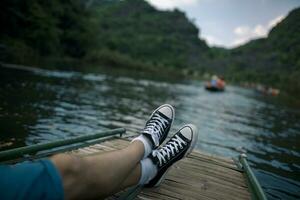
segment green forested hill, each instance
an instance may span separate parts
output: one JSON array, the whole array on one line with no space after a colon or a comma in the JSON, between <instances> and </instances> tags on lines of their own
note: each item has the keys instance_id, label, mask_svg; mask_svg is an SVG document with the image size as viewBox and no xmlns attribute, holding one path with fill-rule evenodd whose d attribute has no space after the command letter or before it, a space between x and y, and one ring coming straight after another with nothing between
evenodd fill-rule
<instances>
[{"instance_id":1,"label":"green forested hill","mask_svg":"<svg viewBox=\"0 0 300 200\"><path fill-rule=\"evenodd\" d=\"M140 0L115 1L95 0L92 5L87 7L86 1L56 0L51 1L35 0L29 0L25 1L17 0L5 0L0 2L5 11L1 13L1 27L8 27L0 34L0 43L5 53L1 58L9 62L26 63L35 61L38 62L46 57L79 59L109 65L129 67L160 67L177 68L196 67L199 63L199 59L206 57L209 49L205 42L199 39L199 30L186 17L184 13L178 10L170 11L158 11L145 2Z\"/></svg>"},{"instance_id":2,"label":"green forested hill","mask_svg":"<svg viewBox=\"0 0 300 200\"><path fill-rule=\"evenodd\" d=\"M116 3L110 3L105 5L99 6L96 12L98 23L98 28L97 45L96 52L99 48L117 52L129 56L135 60L139 60L155 66L156 64L174 68L180 68L192 66L198 64L200 58L205 56L209 49L205 42L201 41L198 36L199 31L186 17L184 13L178 10L171 11L157 11L146 2L138 0L132 0Z\"/></svg>"},{"instance_id":3,"label":"green forested hill","mask_svg":"<svg viewBox=\"0 0 300 200\"><path fill-rule=\"evenodd\" d=\"M271 30L267 38L254 40L240 47L228 51L228 55L224 58L217 59L217 63L222 63L226 69L226 73L239 80L245 80L260 81L269 84L274 84L279 87L284 85L288 87L287 89L291 91L295 89L300 90L300 84L298 80L300 75L300 7L290 12L286 18Z\"/></svg>"},{"instance_id":4,"label":"green forested hill","mask_svg":"<svg viewBox=\"0 0 300 200\"><path fill-rule=\"evenodd\" d=\"M300 7L290 12L288 16L281 22L271 30L267 38L252 41L244 45L233 50L232 52L237 55L239 54L242 55L248 54L260 61L257 66L259 68L265 68L270 67L278 69L284 66L289 69L294 70L300 67L300 11Z\"/></svg>"},{"instance_id":5,"label":"green forested hill","mask_svg":"<svg viewBox=\"0 0 300 200\"><path fill-rule=\"evenodd\" d=\"M95 33L94 34L92 19L93 13L85 9L81 0L53 0L49 1L37 0L4 0L0 2L1 7L0 18L1 31L0 36L1 60L8 62L27 64L37 64L42 60L50 57L62 59L64 57L83 57L93 42Z\"/></svg>"},{"instance_id":6,"label":"green forested hill","mask_svg":"<svg viewBox=\"0 0 300 200\"><path fill-rule=\"evenodd\" d=\"M0 24L2 28L0 35L0 59L4 62L43 66L53 60L59 61L63 60L104 65L110 67L121 67L157 71L164 69L173 70L180 72L186 69L190 71L216 73L224 74L228 80L247 81L255 81L280 86L288 86L289 90L300 90L298 79L300 75L300 44L300 9L293 10L283 21L273 28L267 38L255 40L237 48L230 50L218 48L209 48L205 42L199 39L199 30L180 10L168 11L158 11L143 0L128 0L124 1L114 0L53 0L49 1L39 0L2 0L0 3L2 10L0 14Z\"/></svg>"}]
</instances>

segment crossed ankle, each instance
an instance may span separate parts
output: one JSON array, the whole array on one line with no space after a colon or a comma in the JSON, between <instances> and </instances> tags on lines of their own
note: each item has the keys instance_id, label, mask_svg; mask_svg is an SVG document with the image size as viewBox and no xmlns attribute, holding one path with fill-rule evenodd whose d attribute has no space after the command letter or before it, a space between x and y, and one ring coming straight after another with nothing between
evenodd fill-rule
<instances>
[{"instance_id":1,"label":"crossed ankle","mask_svg":"<svg viewBox=\"0 0 300 200\"><path fill-rule=\"evenodd\" d=\"M158 170L156 164L155 166L151 159L147 158L145 159L144 159L140 162L141 166L141 174L140 179L138 184L140 185L144 185L149 183L149 181L153 179L157 174Z\"/></svg>"},{"instance_id":2,"label":"crossed ankle","mask_svg":"<svg viewBox=\"0 0 300 200\"><path fill-rule=\"evenodd\" d=\"M149 140L148 138L141 134L142 135L140 135L132 140L131 142L135 141L139 141L143 143L144 146L144 150L143 159L145 158L151 153L153 149L152 144Z\"/></svg>"}]
</instances>

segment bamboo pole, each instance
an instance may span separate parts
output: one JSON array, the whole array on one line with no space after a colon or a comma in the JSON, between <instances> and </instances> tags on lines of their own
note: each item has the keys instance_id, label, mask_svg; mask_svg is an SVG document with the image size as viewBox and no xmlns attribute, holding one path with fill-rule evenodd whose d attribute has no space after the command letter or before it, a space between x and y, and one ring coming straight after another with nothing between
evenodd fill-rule
<instances>
[{"instance_id":1,"label":"bamboo pole","mask_svg":"<svg viewBox=\"0 0 300 200\"><path fill-rule=\"evenodd\" d=\"M107 131L103 131L95 134L83 135L85 136L79 136L67 139L54 141L53 142L37 144L29 146L22 147L8 150L0 152L0 161L2 161L11 160L22 156L26 154L31 154L44 150L46 150L67 145L69 145L77 143L100 138L114 135L118 134L122 135L126 130L123 128L119 128L111 130Z\"/></svg>"},{"instance_id":2,"label":"bamboo pole","mask_svg":"<svg viewBox=\"0 0 300 200\"><path fill-rule=\"evenodd\" d=\"M254 199L263 200L267 200L267 199L260 184L256 178L247 161L247 157L246 154L241 154L239 158L240 162L242 165L247 177L249 183L252 191L252 193L253 191L256 198L252 198Z\"/></svg>"}]
</instances>

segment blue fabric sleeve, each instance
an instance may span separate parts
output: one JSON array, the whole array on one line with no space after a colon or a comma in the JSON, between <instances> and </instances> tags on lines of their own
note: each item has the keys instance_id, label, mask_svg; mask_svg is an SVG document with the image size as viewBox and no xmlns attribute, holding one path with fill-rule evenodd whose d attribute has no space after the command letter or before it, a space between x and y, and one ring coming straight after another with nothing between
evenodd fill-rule
<instances>
[{"instance_id":1,"label":"blue fabric sleeve","mask_svg":"<svg viewBox=\"0 0 300 200\"><path fill-rule=\"evenodd\" d=\"M19 199L28 199L33 200L40 199L51 200L49 199L58 200L63 200L64 196L63 187L61 177L59 173L53 163L50 160L46 159L32 162L26 162L20 163L13 165L0 165L0 199L6 200Z\"/></svg>"}]
</instances>

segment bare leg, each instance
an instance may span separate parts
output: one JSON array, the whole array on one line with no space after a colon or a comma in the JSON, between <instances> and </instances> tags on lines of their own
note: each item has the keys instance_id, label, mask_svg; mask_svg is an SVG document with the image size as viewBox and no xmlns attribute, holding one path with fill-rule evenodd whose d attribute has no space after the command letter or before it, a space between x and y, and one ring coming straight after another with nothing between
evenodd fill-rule
<instances>
[{"instance_id":1,"label":"bare leg","mask_svg":"<svg viewBox=\"0 0 300 200\"><path fill-rule=\"evenodd\" d=\"M110 152L99 155L83 157L82 158L63 154L57 155L51 158L53 162L58 169L62 177L66 199L90 199L106 197L124 187L137 184L140 176L140 167L138 164L144 153L144 145L139 141L133 141L127 148L120 150Z\"/></svg>"},{"instance_id":2,"label":"bare leg","mask_svg":"<svg viewBox=\"0 0 300 200\"><path fill-rule=\"evenodd\" d=\"M123 189L133 186L137 185L139 182L141 174L141 165L139 164L137 164L135 168L132 171L127 177L119 186L115 191L114 193L115 193L122 190Z\"/></svg>"},{"instance_id":3,"label":"bare leg","mask_svg":"<svg viewBox=\"0 0 300 200\"><path fill-rule=\"evenodd\" d=\"M66 199L90 199L106 197L122 188L137 184L141 177L141 181L146 182L155 171L156 168L153 168L149 165L142 163L143 173L141 173L141 166L139 163L145 153L145 156L151 153L153 146L158 146L161 144L163 136L166 136L174 119L175 114L174 109L171 105L165 104L156 109L151 115L150 119L147 122L142 134L135 138L131 144L127 148L120 150L106 153L99 155L83 157L82 158L63 154L52 157L51 159L56 166L60 173L63 181L63 185ZM149 160L145 160L146 163Z\"/></svg>"}]
</instances>

